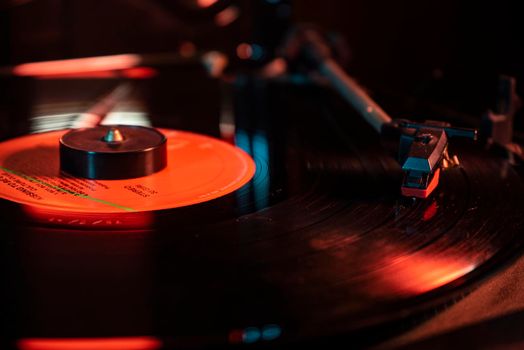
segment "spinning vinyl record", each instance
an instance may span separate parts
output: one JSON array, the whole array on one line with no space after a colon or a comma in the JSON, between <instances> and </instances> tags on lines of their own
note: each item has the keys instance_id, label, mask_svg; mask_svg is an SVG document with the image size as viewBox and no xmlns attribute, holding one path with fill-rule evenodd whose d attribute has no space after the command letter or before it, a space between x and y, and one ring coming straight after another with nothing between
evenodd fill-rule
<instances>
[{"instance_id":1,"label":"spinning vinyl record","mask_svg":"<svg viewBox=\"0 0 524 350\"><path fill-rule=\"evenodd\" d=\"M168 167L153 174L129 179L109 180L98 180L75 177L60 171L58 143L64 131L53 132L30 135L0 143L0 197L19 203L36 207L74 212L99 213L140 212L179 207L207 201L227 194L239 188L251 179L255 170L254 162L245 152L222 141L209 137L192 133L172 130L162 130L167 138ZM118 160L113 164L118 169Z\"/></svg>"},{"instance_id":2,"label":"spinning vinyl record","mask_svg":"<svg viewBox=\"0 0 524 350\"><path fill-rule=\"evenodd\" d=\"M400 195L402 171L397 161L380 146L375 133L346 109L330 105L331 100L317 89L301 88L297 93L287 86L276 86L269 104L242 90L236 108L235 147L219 140L187 132L159 129L167 136L168 167L143 177L115 180L82 179L59 172L58 141L63 131L29 135L0 144L0 191L3 219L8 229L1 238L17 249L7 251L5 268L11 287L4 298L9 304L2 316L12 320L14 339L25 345L81 344L88 347L106 339L151 340L149 350L239 344L289 347L293 344L333 345L340 340L352 348L376 342L465 293L520 251L524 242L523 229L524 186L521 175L506 160L471 142L452 142L448 152L458 155L460 165L442 171L438 188L425 200ZM105 222L129 221L118 229Z\"/></svg>"}]
</instances>

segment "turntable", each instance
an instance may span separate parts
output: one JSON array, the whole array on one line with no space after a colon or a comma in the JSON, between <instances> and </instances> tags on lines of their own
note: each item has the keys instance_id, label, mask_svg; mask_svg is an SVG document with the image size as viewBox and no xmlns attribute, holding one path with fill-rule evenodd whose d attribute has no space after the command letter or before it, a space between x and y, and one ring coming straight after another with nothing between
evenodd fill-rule
<instances>
[{"instance_id":1,"label":"turntable","mask_svg":"<svg viewBox=\"0 0 524 350\"><path fill-rule=\"evenodd\" d=\"M497 107L478 119L426 104L423 113L411 115L396 93L367 90L343 67L339 49L317 27L297 26L280 42L273 58L249 63L257 47L238 46L234 63L225 53L196 51L186 45L176 54L122 54L10 65L0 70L2 84L14 99L2 99L1 112L6 124L19 126L3 130L0 144L1 272L4 287L1 294L2 348L23 350L78 349L293 348L308 346L388 349L439 348L447 344L478 347L524 344L518 330L523 321L519 309L524 303L519 278L522 274L524 184L520 138L514 118L519 106L515 77L501 76L498 81ZM231 8L219 2L196 2L215 15Z\"/></svg>"}]
</instances>

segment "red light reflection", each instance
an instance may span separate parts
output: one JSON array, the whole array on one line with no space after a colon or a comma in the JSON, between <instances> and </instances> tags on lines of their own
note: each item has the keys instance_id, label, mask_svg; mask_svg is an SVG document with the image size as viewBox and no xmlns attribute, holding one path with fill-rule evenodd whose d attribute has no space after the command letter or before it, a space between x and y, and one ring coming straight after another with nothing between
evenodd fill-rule
<instances>
[{"instance_id":1,"label":"red light reflection","mask_svg":"<svg viewBox=\"0 0 524 350\"><path fill-rule=\"evenodd\" d=\"M133 68L126 69L122 71L121 70L121 75L128 78L135 79L144 79L151 78L157 75L157 71L155 69L148 67L135 67Z\"/></svg>"},{"instance_id":2,"label":"red light reflection","mask_svg":"<svg viewBox=\"0 0 524 350\"><path fill-rule=\"evenodd\" d=\"M62 60L39 62L27 63L18 65L13 68L13 74L20 76L38 76L61 75L75 74L96 72L107 71L122 70L134 67L140 64L141 60L140 55L132 54L121 54L123 55L104 56Z\"/></svg>"},{"instance_id":3,"label":"red light reflection","mask_svg":"<svg viewBox=\"0 0 524 350\"><path fill-rule=\"evenodd\" d=\"M425 210L422 217L423 221L427 221L431 220L437 213L438 209L438 207L437 203L434 199L432 202Z\"/></svg>"},{"instance_id":4,"label":"red light reflection","mask_svg":"<svg viewBox=\"0 0 524 350\"><path fill-rule=\"evenodd\" d=\"M233 22L238 18L240 13L239 9L235 6L230 6L215 15L215 23L219 26L223 27L227 26Z\"/></svg>"},{"instance_id":5,"label":"red light reflection","mask_svg":"<svg viewBox=\"0 0 524 350\"><path fill-rule=\"evenodd\" d=\"M20 350L105 350L155 350L160 348L162 344L160 340L152 337L124 337L118 338L113 338L35 338L18 340L17 345Z\"/></svg>"},{"instance_id":6,"label":"red light reflection","mask_svg":"<svg viewBox=\"0 0 524 350\"><path fill-rule=\"evenodd\" d=\"M68 212L26 205L21 206L31 220L41 224L65 226L72 228L87 229L103 229L120 230L144 228L151 227L153 220L153 213L148 211L123 213L99 213L73 212Z\"/></svg>"},{"instance_id":7,"label":"red light reflection","mask_svg":"<svg viewBox=\"0 0 524 350\"><path fill-rule=\"evenodd\" d=\"M251 45L250 45L246 43L242 43L238 45L236 49L237 56L241 59L248 59L252 57L253 51Z\"/></svg>"},{"instance_id":8,"label":"red light reflection","mask_svg":"<svg viewBox=\"0 0 524 350\"><path fill-rule=\"evenodd\" d=\"M157 71L155 69L148 67L135 67L131 68L122 70L102 71L84 72L80 72L63 74L48 74L44 75L36 76L37 79L113 79L122 77L132 79L146 79L151 78L157 75Z\"/></svg>"},{"instance_id":9,"label":"red light reflection","mask_svg":"<svg viewBox=\"0 0 524 350\"><path fill-rule=\"evenodd\" d=\"M263 67L262 73L265 77L269 78L273 78L284 75L287 71L287 65L286 61L282 58L276 58Z\"/></svg>"},{"instance_id":10,"label":"red light reflection","mask_svg":"<svg viewBox=\"0 0 524 350\"><path fill-rule=\"evenodd\" d=\"M119 77L116 71L95 71L93 72L67 73L68 74L48 74L36 76L34 76L38 79L107 79Z\"/></svg>"},{"instance_id":11,"label":"red light reflection","mask_svg":"<svg viewBox=\"0 0 524 350\"><path fill-rule=\"evenodd\" d=\"M215 4L218 0L197 0L197 2L198 6L202 8L206 8L211 6Z\"/></svg>"},{"instance_id":12,"label":"red light reflection","mask_svg":"<svg viewBox=\"0 0 524 350\"><path fill-rule=\"evenodd\" d=\"M451 282L465 275L470 272L475 268L475 264L463 258L450 256L445 257L433 256L426 254L414 254L401 258L395 259L389 262L384 270L381 270L377 282L387 284L389 290L395 290L401 294L421 294L442 286Z\"/></svg>"}]
</instances>

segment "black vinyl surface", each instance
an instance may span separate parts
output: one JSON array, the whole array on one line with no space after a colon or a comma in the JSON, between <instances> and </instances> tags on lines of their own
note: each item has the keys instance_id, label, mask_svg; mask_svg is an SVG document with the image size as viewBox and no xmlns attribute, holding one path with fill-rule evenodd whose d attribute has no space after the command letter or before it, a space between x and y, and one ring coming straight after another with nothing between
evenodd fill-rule
<instances>
[{"instance_id":1,"label":"black vinyl surface","mask_svg":"<svg viewBox=\"0 0 524 350\"><path fill-rule=\"evenodd\" d=\"M524 190L521 176L505 160L468 141L451 144L450 153L458 155L461 166L443 171L438 189L426 200L400 197L401 170L396 162L381 146L375 133L327 90L305 84L299 86L283 82L267 82L238 78L232 87L236 145L252 155L258 168L254 177L246 186L227 196L198 205L147 214L121 217L97 215L87 218L88 223L104 220L105 226L67 227L67 214L34 214L19 205L2 200L1 270L2 276L1 313L5 343L28 338L65 338L147 336L158 337L168 349L244 342L246 346L278 346L343 337L348 344L367 345L389 335L397 324L426 313L463 294L518 253L522 245ZM111 229L111 219L128 223ZM163 119L153 118L161 128Z\"/></svg>"}]
</instances>

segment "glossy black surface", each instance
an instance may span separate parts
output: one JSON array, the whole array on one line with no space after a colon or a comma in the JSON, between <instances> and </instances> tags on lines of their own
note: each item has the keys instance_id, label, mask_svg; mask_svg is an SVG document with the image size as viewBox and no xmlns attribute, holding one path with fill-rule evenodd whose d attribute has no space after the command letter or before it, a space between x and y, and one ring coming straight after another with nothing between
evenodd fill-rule
<instances>
[{"instance_id":1,"label":"glossy black surface","mask_svg":"<svg viewBox=\"0 0 524 350\"><path fill-rule=\"evenodd\" d=\"M199 205L134 216L87 216L85 229L66 225L79 215L36 212L2 200L1 260L3 285L1 304L6 342L35 337L67 338L151 335L163 340L165 348L229 343L232 330L243 330L245 343L250 341L249 334L272 327L282 332L274 341L257 338L253 345L272 345L321 339L328 335L344 335L345 342L371 343L385 334L384 327L434 308L464 292L518 252L524 240L522 211L524 202L522 177L503 159L469 142L452 143L450 152L458 154L462 166L442 172L440 186L426 201L400 197L401 169L382 148L372 130L327 90L310 85L239 78L225 89L234 93L230 110L234 112L235 142L254 157L258 169L252 181L231 195ZM193 119L202 117L202 128L219 131L218 120L210 116L209 106L195 106L194 112L174 120L163 114L149 114L156 126L182 128L186 125L200 125ZM159 81L152 81L139 88L147 111L159 110L159 96L148 98ZM111 227L117 218L125 225ZM104 220L102 228L92 223Z\"/></svg>"},{"instance_id":2,"label":"glossy black surface","mask_svg":"<svg viewBox=\"0 0 524 350\"><path fill-rule=\"evenodd\" d=\"M60 169L75 176L93 179L122 179L146 176L164 169L167 165L167 140L164 135L155 129L138 126L117 125L109 126L104 125L93 128L72 130L61 137L59 146L60 154ZM104 140L110 130L120 130L123 139L119 142L109 142Z\"/></svg>"}]
</instances>

